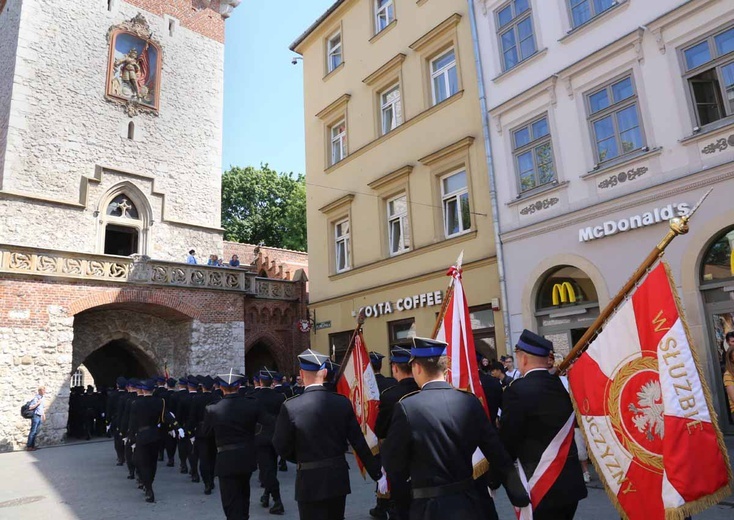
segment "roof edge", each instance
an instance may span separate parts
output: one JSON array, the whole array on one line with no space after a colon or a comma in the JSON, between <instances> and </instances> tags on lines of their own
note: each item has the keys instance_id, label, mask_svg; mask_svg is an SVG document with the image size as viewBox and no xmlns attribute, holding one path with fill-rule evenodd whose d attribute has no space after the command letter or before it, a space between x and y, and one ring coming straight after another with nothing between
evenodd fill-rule
<instances>
[{"instance_id":1,"label":"roof edge","mask_svg":"<svg viewBox=\"0 0 734 520\"><path fill-rule=\"evenodd\" d=\"M332 5L295 40L289 47L290 50L294 52L300 53L297 49L315 30L337 10L340 6L349 0L336 0Z\"/></svg>"}]
</instances>

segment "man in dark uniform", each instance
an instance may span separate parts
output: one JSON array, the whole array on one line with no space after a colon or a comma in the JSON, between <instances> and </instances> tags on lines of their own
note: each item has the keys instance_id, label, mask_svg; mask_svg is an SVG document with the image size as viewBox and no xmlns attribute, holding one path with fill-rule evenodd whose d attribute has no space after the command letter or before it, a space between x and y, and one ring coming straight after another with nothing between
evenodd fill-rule
<instances>
[{"instance_id":1,"label":"man in dark uniform","mask_svg":"<svg viewBox=\"0 0 734 520\"><path fill-rule=\"evenodd\" d=\"M175 456L177 444L176 431L175 430L169 430L165 435L164 445L167 458L167 467L175 467ZM166 382L166 391L162 396L166 406L166 410L173 412L175 409L174 399L177 394L175 389L176 385L176 380L172 378L168 378Z\"/></svg>"},{"instance_id":2,"label":"man in dark uniform","mask_svg":"<svg viewBox=\"0 0 734 520\"><path fill-rule=\"evenodd\" d=\"M249 397L239 396L238 391L243 376L230 370L230 374L220 374L221 382L224 398L207 406L205 412L202 436L215 436L218 454L216 460L215 473L218 478L222 504L227 520L241 520L249 518L250 478L256 467L256 457L255 436L258 426L267 423L268 419L259 400Z\"/></svg>"},{"instance_id":3,"label":"man in dark uniform","mask_svg":"<svg viewBox=\"0 0 734 520\"><path fill-rule=\"evenodd\" d=\"M385 356L377 352L373 351L369 353L370 360L375 376L380 394L386 389L398 383L393 377L386 377L381 374L382 364L382 360Z\"/></svg>"},{"instance_id":4,"label":"man in dark uniform","mask_svg":"<svg viewBox=\"0 0 734 520\"><path fill-rule=\"evenodd\" d=\"M269 507L269 499L272 495L274 506L268 511L272 514L283 514L284 512L277 473L278 456L272 442L274 431L274 426L282 405L285 401L285 395L277 392L271 387L274 373L265 366L259 373L262 388L253 396L262 403L264 411L269 415L271 420L267 426L262 428L256 436L257 454L257 460L260 473L260 479L264 487L264 492L260 500L262 507Z\"/></svg>"},{"instance_id":5,"label":"man in dark uniform","mask_svg":"<svg viewBox=\"0 0 734 520\"><path fill-rule=\"evenodd\" d=\"M193 396L197 394L198 382L194 375L190 375L185 378L186 393L182 393L178 399L176 410L174 414L182 427L179 431L179 438L178 443L179 457L181 462L180 473L185 474L189 473L192 477L196 474L197 478L194 482L198 482L198 474L198 470L189 467L192 449L192 437L190 432L186 431L185 427L188 423L188 419Z\"/></svg>"},{"instance_id":6,"label":"man in dark uniform","mask_svg":"<svg viewBox=\"0 0 734 520\"><path fill-rule=\"evenodd\" d=\"M387 437L395 405L405 396L419 389L413 377L409 363L411 351L402 347L396 346L392 348L390 359L391 373L397 384L385 389L380 396L380 404L375 426L375 433L381 441ZM386 519L390 510L390 519L401 520L408 520L408 516L410 504L410 483L408 482L409 474L388 474L390 485L390 501L378 497L377 506L369 511L372 518Z\"/></svg>"},{"instance_id":7,"label":"man in dark uniform","mask_svg":"<svg viewBox=\"0 0 734 520\"><path fill-rule=\"evenodd\" d=\"M338 372L340 368L340 365L334 362L329 358L326 363L327 374L323 387L332 392L337 392L336 382L335 379Z\"/></svg>"},{"instance_id":8,"label":"man in dark uniform","mask_svg":"<svg viewBox=\"0 0 734 520\"><path fill-rule=\"evenodd\" d=\"M558 377L548 372L548 356L553 347L550 341L528 330L523 330L515 349L517 364L522 376L505 389L503 396L500 436L513 460L519 460L529 481L532 476L545 450L574 413L569 395ZM588 496L575 443L572 443L564 467L550 488L534 509L532 517L536 520L569 520L573 518L579 501Z\"/></svg>"},{"instance_id":9,"label":"man in dark uniform","mask_svg":"<svg viewBox=\"0 0 734 520\"><path fill-rule=\"evenodd\" d=\"M164 401L162 397L154 397L153 392L156 386L154 378L140 382L141 395L132 404L130 410L130 417L129 434L132 444L134 461L145 493L146 502L155 502L154 492L152 487L156 472L159 441L159 425L170 424L176 426L171 414L164 413Z\"/></svg>"},{"instance_id":10,"label":"man in dark uniform","mask_svg":"<svg viewBox=\"0 0 734 520\"><path fill-rule=\"evenodd\" d=\"M283 394L286 400L293 397L293 393L291 389L283 384L284 376L277 372L274 375L273 385L273 389L277 392ZM279 471L286 472L287 470L287 464L285 458L280 458L278 465ZM262 388L262 382L260 379L260 388Z\"/></svg>"},{"instance_id":11,"label":"man in dark uniform","mask_svg":"<svg viewBox=\"0 0 734 520\"><path fill-rule=\"evenodd\" d=\"M167 391L166 384L166 378L159 375L154 378L156 385L156 387L153 392L153 397L159 397L166 400ZM164 458L166 438L170 438L167 434L166 429L162 428L159 431L160 436L158 448L158 462L163 462Z\"/></svg>"},{"instance_id":12,"label":"man in dark uniform","mask_svg":"<svg viewBox=\"0 0 734 520\"><path fill-rule=\"evenodd\" d=\"M384 466L388 474L410 475L413 500L410 507L410 520L443 520L450 518L465 520L479 520L487 517L474 484L472 457L478 446L488 461L495 480L504 484L511 502L518 507L523 507L530 502L511 459L505 450L480 401L472 394L454 389L445 379L447 364L446 343L430 339L414 338L410 362L413 376L421 391L406 396L395 406L388 434L381 448Z\"/></svg>"},{"instance_id":13,"label":"man in dark uniform","mask_svg":"<svg viewBox=\"0 0 734 520\"><path fill-rule=\"evenodd\" d=\"M127 382L124 377L118 377L116 381L117 391L111 392L108 398L106 408L106 419L108 426L108 433L113 436L114 447L117 458L116 465L121 467L124 463L124 445L119 430L118 413L118 409L122 404L122 397L126 395L126 386Z\"/></svg>"},{"instance_id":14,"label":"man in dark uniform","mask_svg":"<svg viewBox=\"0 0 734 520\"><path fill-rule=\"evenodd\" d=\"M170 410L176 417L176 418L180 425L182 423L179 417L179 407L181 400L188 397L188 381L186 377L178 378L176 390L170 397ZM184 452L181 451L182 439L186 434L182 427L176 430L176 441L179 459L180 473L188 473L188 467L187 463L188 455L188 447L184 446Z\"/></svg>"},{"instance_id":15,"label":"man in dark uniform","mask_svg":"<svg viewBox=\"0 0 734 520\"><path fill-rule=\"evenodd\" d=\"M349 467L345 458L348 441L360 458L371 477L376 481L382 478L379 462L374 457L362 433L349 400L343 396L330 392L323 387L328 357L309 349L299 355L300 373L306 387L303 394L284 403L277 420L273 441L276 451L283 457L297 464L295 498L298 503L300 520L343 520L347 495L351 492L349 482Z\"/></svg>"},{"instance_id":16,"label":"man in dark uniform","mask_svg":"<svg viewBox=\"0 0 734 520\"><path fill-rule=\"evenodd\" d=\"M198 482L200 474L205 486L204 494L210 495L214 485L214 465L216 457L216 446L212 453L211 438L203 435L203 423L206 406L219 399L213 392L214 380L208 376L202 378L202 393L193 395L189 415L188 422L185 428L194 437L192 464L199 462L199 468L192 467L192 471L196 478L192 477L192 482Z\"/></svg>"},{"instance_id":17,"label":"man in dark uniform","mask_svg":"<svg viewBox=\"0 0 734 520\"><path fill-rule=\"evenodd\" d=\"M125 460L127 464L128 472L127 479L135 479L135 467L132 450L132 443L129 437L130 410L133 402L137 399L138 393L138 387L139 381L133 377L127 382L128 396L124 401L119 416L120 431L125 449Z\"/></svg>"}]
</instances>

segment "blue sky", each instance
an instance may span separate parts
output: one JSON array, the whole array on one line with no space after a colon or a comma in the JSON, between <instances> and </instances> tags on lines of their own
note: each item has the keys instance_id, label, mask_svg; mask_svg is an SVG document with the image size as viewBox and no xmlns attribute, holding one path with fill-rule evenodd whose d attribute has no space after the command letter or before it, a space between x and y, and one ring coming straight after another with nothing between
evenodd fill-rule
<instances>
[{"instance_id":1,"label":"blue sky","mask_svg":"<svg viewBox=\"0 0 734 520\"><path fill-rule=\"evenodd\" d=\"M294 55L288 48L293 41L322 14L327 10L334 0L244 0L226 22L223 166L227 170L230 165L245 166L267 163L277 171L305 173L305 162L302 61L293 66L290 61Z\"/></svg>"}]
</instances>

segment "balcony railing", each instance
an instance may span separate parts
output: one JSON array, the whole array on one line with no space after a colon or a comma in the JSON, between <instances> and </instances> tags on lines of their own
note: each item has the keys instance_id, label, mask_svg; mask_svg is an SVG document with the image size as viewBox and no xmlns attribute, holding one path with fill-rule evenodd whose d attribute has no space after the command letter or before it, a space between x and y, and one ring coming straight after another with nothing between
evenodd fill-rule
<instances>
[{"instance_id":1,"label":"balcony railing","mask_svg":"<svg viewBox=\"0 0 734 520\"><path fill-rule=\"evenodd\" d=\"M233 291L263 299L296 300L300 297L299 282L256 277L256 273L240 268L216 267L154 260L144 255L135 255L124 257L67 252L15 246L0 245L0 273L4 273L59 278L90 280L104 282Z\"/></svg>"}]
</instances>

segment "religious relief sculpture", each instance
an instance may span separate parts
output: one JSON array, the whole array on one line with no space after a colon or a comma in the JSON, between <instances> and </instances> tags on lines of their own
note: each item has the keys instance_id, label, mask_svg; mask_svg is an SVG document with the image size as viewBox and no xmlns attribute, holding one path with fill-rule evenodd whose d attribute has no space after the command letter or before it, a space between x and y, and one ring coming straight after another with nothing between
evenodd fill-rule
<instances>
[{"instance_id":1,"label":"religious relief sculpture","mask_svg":"<svg viewBox=\"0 0 734 520\"><path fill-rule=\"evenodd\" d=\"M154 39L147 22L139 13L135 18L120 25L111 27L107 35L110 45L106 93L107 99L123 104L131 117L142 111L157 113L159 107L161 64L161 47Z\"/></svg>"}]
</instances>

